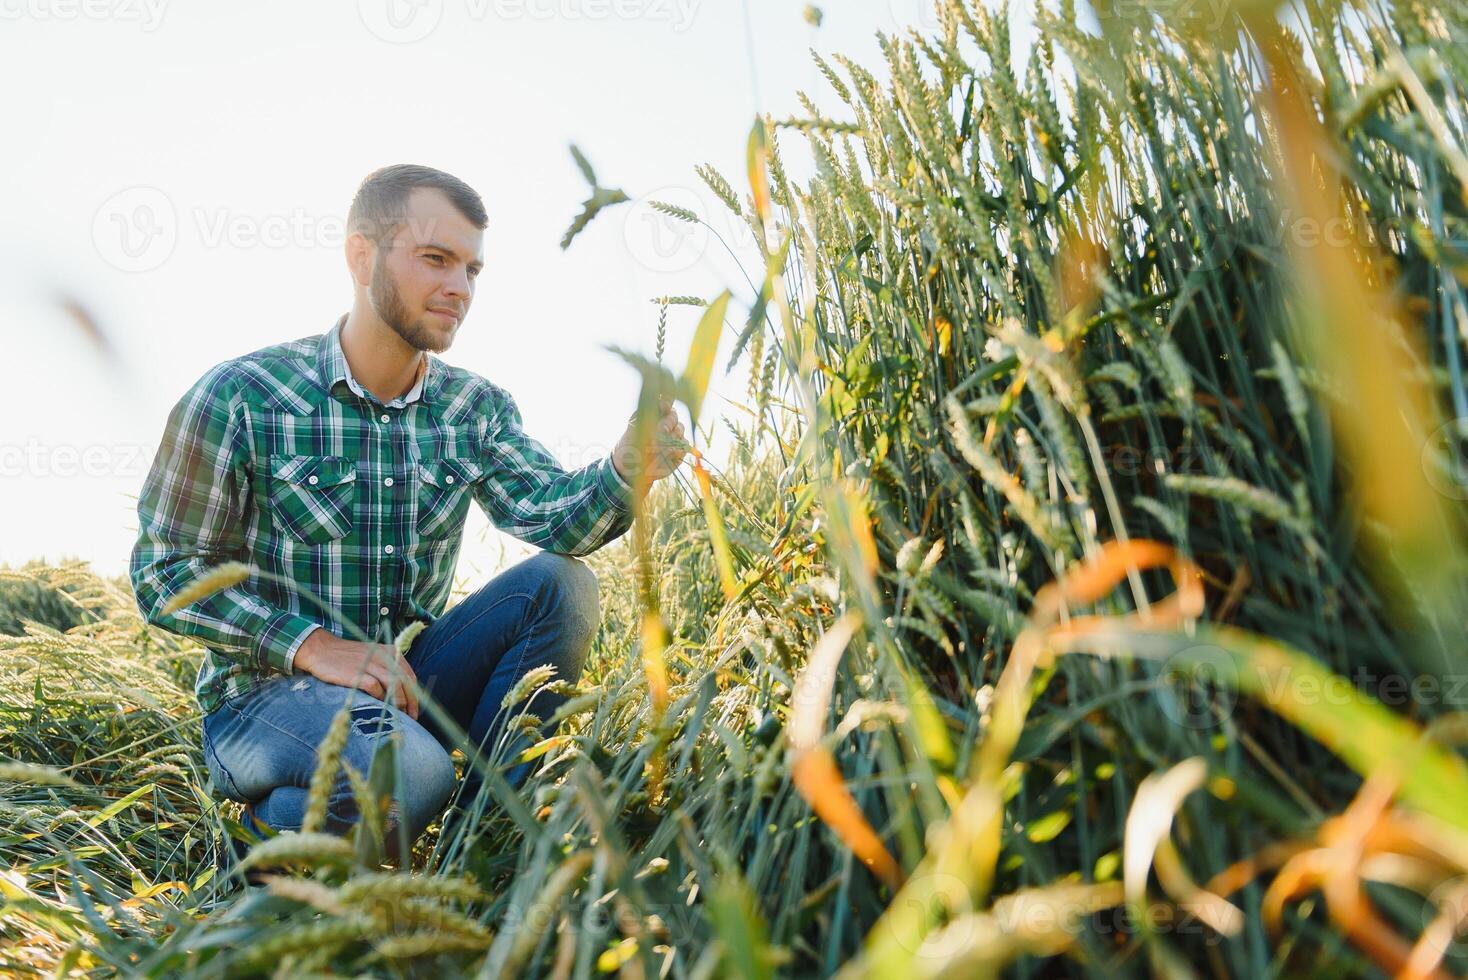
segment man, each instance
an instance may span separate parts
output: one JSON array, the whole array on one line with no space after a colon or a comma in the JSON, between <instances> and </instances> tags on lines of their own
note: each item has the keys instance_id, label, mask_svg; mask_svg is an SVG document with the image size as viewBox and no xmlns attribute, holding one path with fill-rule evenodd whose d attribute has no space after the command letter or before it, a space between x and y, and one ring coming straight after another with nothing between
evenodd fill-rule
<instances>
[{"instance_id":1,"label":"man","mask_svg":"<svg viewBox=\"0 0 1468 980\"><path fill-rule=\"evenodd\" d=\"M301 827L319 744L344 703L352 707L342 762L365 776L382 740L394 738L400 777L388 823L401 825L388 837L412 841L441 811L454 789L451 732L420 708L415 684L441 707L476 747L492 751L506 733L505 696L529 670L549 663L560 679L575 681L598 623L597 580L580 557L623 534L630 525L634 491L670 473L683 460L683 430L667 401L660 405L662 453L638 445L630 425L610 456L569 472L522 430L520 413L509 394L476 374L430 356L448 349L473 299L487 217L480 196L462 181L432 168L399 164L369 174L352 202L345 254L355 288L352 309L328 331L229 360L208 371L175 406L138 504L140 531L129 566L139 606L147 621L200 641L209 649L197 679L206 765L219 792L246 804L247 823L285 831ZM542 549L444 613L471 496L499 528ZM164 615L163 606L202 571L233 559L261 570L239 584ZM341 833L361 817L344 769L330 793L324 826ZM404 659L391 642L413 621L429 622ZM543 690L529 709L547 718L559 699Z\"/></svg>"}]
</instances>

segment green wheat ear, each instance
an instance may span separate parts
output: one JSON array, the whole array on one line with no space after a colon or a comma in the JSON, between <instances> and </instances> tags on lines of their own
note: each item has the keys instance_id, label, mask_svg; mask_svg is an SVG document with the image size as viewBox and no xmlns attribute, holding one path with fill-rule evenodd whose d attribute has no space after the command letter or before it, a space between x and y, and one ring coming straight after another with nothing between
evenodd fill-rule
<instances>
[{"instance_id":1,"label":"green wheat ear","mask_svg":"<svg viewBox=\"0 0 1468 980\"><path fill-rule=\"evenodd\" d=\"M165 615L245 581L251 573L251 567L241 562L228 562L211 569L193 580L165 604L160 612Z\"/></svg>"},{"instance_id":2,"label":"green wheat ear","mask_svg":"<svg viewBox=\"0 0 1468 980\"><path fill-rule=\"evenodd\" d=\"M408 624L396 638L394 642L397 651L400 656L406 656L418 635L427 627L423 621L415 621Z\"/></svg>"},{"instance_id":3,"label":"green wheat ear","mask_svg":"<svg viewBox=\"0 0 1468 980\"><path fill-rule=\"evenodd\" d=\"M601 187L597 182L595 173L589 162L573 143L570 148L576 164L592 189L591 196L584 202L582 211L575 217L562 238L560 247L564 250L601 210L612 205L630 200L627 194L621 190Z\"/></svg>"},{"instance_id":4,"label":"green wheat ear","mask_svg":"<svg viewBox=\"0 0 1468 980\"><path fill-rule=\"evenodd\" d=\"M665 297L660 305L655 348L655 359L661 364L665 348L668 302Z\"/></svg>"},{"instance_id":5,"label":"green wheat ear","mask_svg":"<svg viewBox=\"0 0 1468 980\"><path fill-rule=\"evenodd\" d=\"M698 223L700 220L697 214L692 210L661 201L648 201L649 207L656 211L689 223Z\"/></svg>"},{"instance_id":6,"label":"green wheat ear","mask_svg":"<svg viewBox=\"0 0 1468 980\"><path fill-rule=\"evenodd\" d=\"M710 164L695 167L695 172L722 202L737 216L742 216L742 211L736 194L726 178Z\"/></svg>"},{"instance_id":7,"label":"green wheat ear","mask_svg":"<svg viewBox=\"0 0 1468 980\"><path fill-rule=\"evenodd\" d=\"M341 764L341 756L349 737L350 729L350 700L334 716L326 734L319 745L317 753L318 763L310 780L307 797L307 804L301 827L301 833L315 833L324 827L330 795Z\"/></svg>"}]
</instances>

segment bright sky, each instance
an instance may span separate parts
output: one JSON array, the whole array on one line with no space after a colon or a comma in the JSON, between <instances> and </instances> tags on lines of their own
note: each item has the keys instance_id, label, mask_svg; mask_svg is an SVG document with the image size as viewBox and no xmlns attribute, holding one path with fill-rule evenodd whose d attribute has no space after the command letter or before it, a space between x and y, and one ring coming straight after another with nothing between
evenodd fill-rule
<instances>
[{"instance_id":1,"label":"bright sky","mask_svg":"<svg viewBox=\"0 0 1468 980\"><path fill-rule=\"evenodd\" d=\"M161 0L0 0L0 128L7 136L0 206L0 343L8 354L0 396L0 563L79 556L107 575L124 572L137 527L135 503L171 405L208 367L238 354L326 330L351 303L339 232L352 194L364 174L385 163L419 162L450 171L481 191L490 215L477 298L445 360L483 374L515 395L529 431L571 466L607 452L635 404L637 378L605 345L652 351L658 294L749 293L721 245L654 216L644 197L690 206L709 219L753 270L750 238L694 176L694 165L713 162L744 195L744 144L756 109L803 116L794 94L803 88L836 118L846 118L806 51L844 52L876 72L883 65L874 35L932 21L930 0L829 0L817 30L790 1L675 0L343 0L222 4ZM563 253L558 241L587 193L566 146L573 141L588 155L602 181L640 200L604 214ZM460 570L470 587L529 549L491 530L477 508L471 512ZM103 358L55 303L66 293L89 308L117 347L114 360ZM675 307L670 313L668 360L681 366L699 311ZM792 172L806 171L792 131L781 139ZM708 427L722 406L713 398L702 421Z\"/></svg>"}]
</instances>

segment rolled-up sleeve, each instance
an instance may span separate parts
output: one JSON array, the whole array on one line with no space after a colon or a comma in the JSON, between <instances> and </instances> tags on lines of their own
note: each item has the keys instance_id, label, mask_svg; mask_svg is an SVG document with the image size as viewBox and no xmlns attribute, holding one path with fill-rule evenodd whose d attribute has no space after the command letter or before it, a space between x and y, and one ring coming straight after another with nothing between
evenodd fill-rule
<instances>
[{"instance_id":1,"label":"rolled-up sleeve","mask_svg":"<svg viewBox=\"0 0 1468 980\"><path fill-rule=\"evenodd\" d=\"M298 647L320 625L309 618L278 608L260 597L252 578L167 614L161 612L170 599L208 569L230 561L250 562L245 539L251 501L252 465L242 401L226 365L207 372L175 405L138 502L139 534L130 559L130 577L140 612L148 623L197 640L231 658L288 674Z\"/></svg>"},{"instance_id":2,"label":"rolled-up sleeve","mask_svg":"<svg viewBox=\"0 0 1468 980\"><path fill-rule=\"evenodd\" d=\"M578 469L566 470L543 445L523 432L520 410L508 393L496 387L492 404L486 408L491 420L482 460L485 476L475 484L476 499L497 528L521 540L549 551L576 556L586 555L623 534L632 522L632 492L607 456Z\"/></svg>"}]
</instances>

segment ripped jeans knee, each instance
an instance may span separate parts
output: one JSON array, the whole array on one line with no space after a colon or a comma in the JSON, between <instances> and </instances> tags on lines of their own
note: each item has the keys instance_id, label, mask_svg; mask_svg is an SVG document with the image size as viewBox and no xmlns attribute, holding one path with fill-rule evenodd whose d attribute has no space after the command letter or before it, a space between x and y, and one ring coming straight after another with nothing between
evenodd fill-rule
<instances>
[{"instance_id":1,"label":"ripped jeans knee","mask_svg":"<svg viewBox=\"0 0 1468 980\"><path fill-rule=\"evenodd\" d=\"M391 765L392 796L385 813L385 822L392 831L403 823L411 840L423 831L442 810L454 788L456 776L448 753L418 722L397 709L364 693L328 684L314 677L281 676L226 702L204 719L205 757L215 784L229 797L253 804L257 818L275 830L298 830L305 815L307 791L318 764L319 747L342 704L350 704L350 725L327 805L327 829L340 834L360 820L361 813L353 783L363 785L372 777L372 764L389 742L393 753L382 755L379 765Z\"/></svg>"}]
</instances>

